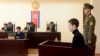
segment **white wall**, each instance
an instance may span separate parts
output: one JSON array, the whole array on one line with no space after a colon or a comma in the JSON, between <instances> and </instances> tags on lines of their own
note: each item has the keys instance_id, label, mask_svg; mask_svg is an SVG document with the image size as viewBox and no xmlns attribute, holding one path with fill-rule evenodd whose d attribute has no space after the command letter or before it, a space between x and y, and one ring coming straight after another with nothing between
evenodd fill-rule
<instances>
[{"instance_id":1,"label":"white wall","mask_svg":"<svg viewBox=\"0 0 100 56\"><path fill-rule=\"evenodd\" d=\"M93 14L94 15L96 19L96 23L95 32L97 36L97 40L96 49L96 53L100 54L100 24L99 26L100 22L100 5L99 7L100 2L99 4L100 0L92 0L92 4L94 5Z\"/></svg>"},{"instance_id":2,"label":"white wall","mask_svg":"<svg viewBox=\"0 0 100 56\"><path fill-rule=\"evenodd\" d=\"M72 34L67 28L67 23L69 19L74 17L79 19L80 23L80 27L79 28L82 33L83 29L82 31L82 24L83 22L82 17L83 19L82 14L82 9L83 3L69 3L65 2L67 3L40 3L40 9L39 7L40 15L41 15L40 18L40 28L36 30L38 30L38 32L45 32L46 30L46 23L52 21L57 22L58 26L58 32L61 32L62 36L62 41L64 41L71 42L73 34L72 36ZM10 21L14 23L15 21L16 26L21 26L23 30L24 26L25 27L27 21L28 23L31 19L31 16L30 11L32 10L31 3L0 3L0 20L1 20L0 24L0 28L2 27L5 22L9 22Z\"/></svg>"},{"instance_id":3,"label":"white wall","mask_svg":"<svg viewBox=\"0 0 100 56\"><path fill-rule=\"evenodd\" d=\"M26 22L30 21L30 17L31 5L28 3L0 3L0 29L6 21L6 23L10 21L13 23L15 22L16 26L21 26L23 28L26 24Z\"/></svg>"}]
</instances>

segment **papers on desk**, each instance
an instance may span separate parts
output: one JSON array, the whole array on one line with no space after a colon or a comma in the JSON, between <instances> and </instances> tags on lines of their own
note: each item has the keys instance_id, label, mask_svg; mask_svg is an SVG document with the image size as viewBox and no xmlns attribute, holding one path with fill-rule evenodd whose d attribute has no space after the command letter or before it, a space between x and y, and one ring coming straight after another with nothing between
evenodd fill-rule
<instances>
[{"instance_id":1,"label":"papers on desk","mask_svg":"<svg viewBox=\"0 0 100 56\"><path fill-rule=\"evenodd\" d=\"M56 36L54 40L55 42L59 41L57 37Z\"/></svg>"},{"instance_id":2,"label":"papers on desk","mask_svg":"<svg viewBox=\"0 0 100 56\"><path fill-rule=\"evenodd\" d=\"M8 34L8 40L14 40L16 36L16 33L12 32L11 32L9 33Z\"/></svg>"},{"instance_id":3,"label":"papers on desk","mask_svg":"<svg viewBox=\"0 0 100 56\"><path fill-rule=\"evenodd\" d=\"M8 36L8 40L15 40L15 36Z\"/></svg>"},{"instance_id":4,"label":"papers on desk","mask_svg":"<svg viewBox=\"0 0 100 56\"><path fill-rule=\"evenodd\" d=\"M0 30L0 32L6 32L4 30Z\"/></svg>"},{"instance_id":5,"label":"papers on desk","mask_svg":"<svg viewBox=\"0 0 100 56\"><path fill-rule=\"evenodd\" d=\"M22 32L28 32L28 30L22 30Z\"/></svg>"},{"instance_id":6,"label":"papers on desk","mask_svg":"<svg viewBox=\"0 0 100 56\"><path fill-rule=\"evenodd\" d=\"M51 30L46 30L46 32L51 32Z\"/></svg>"}]
</instances>

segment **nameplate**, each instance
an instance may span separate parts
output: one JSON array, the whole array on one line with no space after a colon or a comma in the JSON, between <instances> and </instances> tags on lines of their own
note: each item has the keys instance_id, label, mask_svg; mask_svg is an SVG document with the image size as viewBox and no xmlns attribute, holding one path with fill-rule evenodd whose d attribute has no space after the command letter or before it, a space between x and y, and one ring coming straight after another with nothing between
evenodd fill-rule
<instances>
[{"instance_id":1,"label":"nameplate","mask_svg":"<svg viewBox=\"0 0 100 56\"><path fill-rule=\"evenodd\" d=\"M51 32L51 30L46 30L46 32Z\"/></svg>"}]
</instances>

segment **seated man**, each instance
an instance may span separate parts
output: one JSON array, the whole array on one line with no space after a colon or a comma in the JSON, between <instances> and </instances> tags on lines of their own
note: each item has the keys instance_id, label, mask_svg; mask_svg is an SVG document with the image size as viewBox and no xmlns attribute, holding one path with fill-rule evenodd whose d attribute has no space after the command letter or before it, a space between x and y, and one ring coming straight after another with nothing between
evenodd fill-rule
<instances>
[{"instance_id":1,"label":"seated man","mask_svg":"<svg viewBox=\"0 0 100 56\"><path fill-rule=\"evenodd\" d=\"M55 27L55 26L54 22L50 22L47 26L47 30L51 30L51 32L56 32Z\"/></svg>"},{"instance_id":2,"label":"seated man","mask_svg":"<svg viewBox=\"0 0 100 56\"><path fill-rule=\"evenodd\" d=\"M24 34L25 33L21 32L21 27L17 26L19 27L16 27L17 32L16 33L16 39L24 39Z\"/></svg>"},{"instance_id":3,"label":"seated man","mask_svg":"<svg viewBox=\"0 0 100 56\"><path fill-rule=\"evenodd\" d=\"M28 32L35 32L35 28L34 24L30 23L27 23L26 28L25 26L24 30L28 30Z\"/></svg>"},{"instance_id":4,"label":"seated man","mask_svg":"<svg viewBox=\"0 0 100 56\"><path fill-rule=\"evenodd\" d=\"M3 28L2 26L2 31L3 29L6 33L8 31L7 24L5 23Z\"/></svg>"},{"instance_id":5,"label":"seated man","mask_svg":"<svg viewBox=\"0 0 100 56\"><path fill-rule=\"evenodd\" d=\"M75 18L73 18L69 20L68 23L69 23L68 27L69 29L74 35L72 43L72 47L75 48L83 48L85 46L84 39L82 35L79 31L78 29L79 23L79 21Z\"/></svg>"}]
</instances>

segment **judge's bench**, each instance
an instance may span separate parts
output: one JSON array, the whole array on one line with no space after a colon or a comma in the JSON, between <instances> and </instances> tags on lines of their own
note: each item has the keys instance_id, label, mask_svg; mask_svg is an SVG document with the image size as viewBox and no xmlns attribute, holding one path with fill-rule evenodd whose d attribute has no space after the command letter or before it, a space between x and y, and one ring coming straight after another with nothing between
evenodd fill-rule
<instances>
[{"instance_id":1,"label":"judge's bench","mask_svg":"<svg viewBox=\"0 0 100 56\"><path fill-rule=\"evenodd\" d=\"M4 32L0 32L0 56L28 56L28 48L26 44L27 40L28 39L15 39L15 34L13 33Z\"/></svg>"},{"instance_id":2,"label":"judge's bench","mask_svg":"<svg viewBox=\"0 0 100 56\"><path fill-rule=\"evenodd\" d=\"M44 41L49 40L53 40L60 41L61 39L61 33L59 32L29 32L25 33L25 39L15 39L15 35L12 31L12 33L4 32L0 32L0 56L27 56L28 54L28 48L38 48L38 44Z\"/></svg>"}]
</instances>

